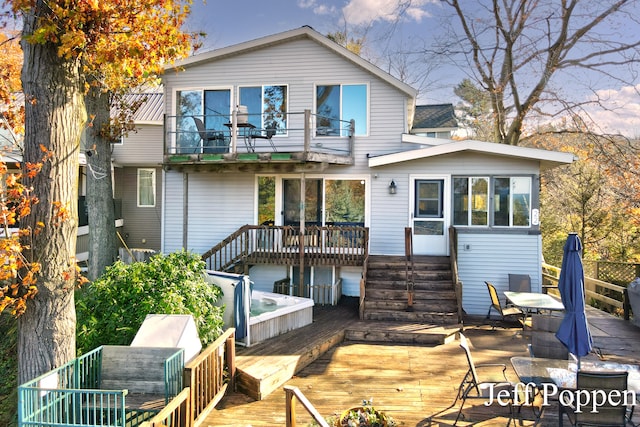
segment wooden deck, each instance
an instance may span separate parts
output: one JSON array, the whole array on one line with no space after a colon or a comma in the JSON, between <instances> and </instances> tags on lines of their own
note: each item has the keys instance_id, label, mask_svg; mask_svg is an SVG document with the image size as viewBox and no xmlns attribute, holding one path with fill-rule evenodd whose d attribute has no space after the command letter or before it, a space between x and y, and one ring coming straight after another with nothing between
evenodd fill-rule
<instances>
[{"instance_id":1,"label":"wooden deck","mask_svg":"<svg viewBox=\"0 0 640 427\"><path fill-rule=\"evenodd\" d=\"M238 367L248 362L250 358L259 359L264 366L277 364L279 359L286 358L293 359L302 369L285 383L299 388L322 415L329 416L349 407L360 404L363 399L373 399L374 406L387 411L402 426L449 426L453 424L457 408L446 409L454 400L459 383L467 369L466 359L457 341L434 346L420 345L391 345L344 341L333 347L325 340L328 350L313 361L300 359L296 352L303 344L300 340L287 337L290 333L265 342L255 348L238 349ZM256 400L242 393L229 393L206 419L203 426L283 426L285 422L285 394L279 386L262 400ZM475 363L506 363L510 380L517 380L509 362L510 356L527 355L526 346L530 338L518 328L493 328L489 325L478 322L465 325L464 333L471 340ZM640 329L630 323L590 308L589 317L595 346L607 360L638 364L640 360ZM359 322L352 306L318 307L314 323L307 327L305 340L311 340L312 335L324 336L330 340L349 326ZM479 402L468 402L464 409L465 419L457 425L492 426L507 424L509 410L497 406L485 407ZM541 426L557 425L557 407L546 409ZM533 426L533 416L530 408L524 408L521 413L523 426ZM311 420L299 406L296 412L298 425L306 426ZM636 411L635 422L640 422L640 411ZM598 358L594 353L585 358ZM326 349L320 345L318 353Z\"/></svg>"}]
</instances>

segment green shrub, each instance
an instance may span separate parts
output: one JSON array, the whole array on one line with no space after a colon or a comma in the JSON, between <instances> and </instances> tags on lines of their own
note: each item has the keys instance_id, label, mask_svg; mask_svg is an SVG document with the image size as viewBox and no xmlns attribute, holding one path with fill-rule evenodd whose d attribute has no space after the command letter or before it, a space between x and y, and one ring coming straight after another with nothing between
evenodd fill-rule
<instances>
[{"instance_id":1,"label":"green shrub","mask_svg":"<svg viewBox=\"0 0 640 427\"><path fill-rule=\"evenodd\" d=\"M224 309L215 305L222 295L220 288L209 284L204 279L203 272L205 265L199 255L185 251L181 251L166 255L160 254L153 257L146 263L138 262L128 265L119 261L107 268L104 274L92 283L76 292L77 330L77 350L80 355L101 345L129 345L143 322L147 314L191 314L194 318L202 345L205 346L221 335L223 326L222 314Z\"/></svg>"},{"instance_id":2,"label":"green shrub","mask_svg":"<svg viewBox=\"0 0 640 427\"><path fill-rule=\"evenodd\" d=\"M0 347L0 378L3 378L0 382L0 426L13 427L17 426L17 373L18 369L17 362L17 320L11 316L6 311L0 314Z\"/></svg>"}]
</instances>

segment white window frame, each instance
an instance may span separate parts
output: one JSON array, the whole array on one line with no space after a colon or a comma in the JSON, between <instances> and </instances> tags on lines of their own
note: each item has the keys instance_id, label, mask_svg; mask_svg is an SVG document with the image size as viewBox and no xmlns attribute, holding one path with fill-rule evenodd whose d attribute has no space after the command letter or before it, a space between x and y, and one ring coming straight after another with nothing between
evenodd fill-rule
<instances>
[{"instance_id":1,"label":"white window frame","mask_svg":"<svg viewBox=\"0 0 640 427\"><path fill-rule=\"evenodd\" d=\"M155 207L157 198L156 189L156 177L157 171L153 168L137 168L137 207ZM151 193L153 197L153 204L141 204L142 184L141 172L151 172Z\"/></svg>"}]
</instances>

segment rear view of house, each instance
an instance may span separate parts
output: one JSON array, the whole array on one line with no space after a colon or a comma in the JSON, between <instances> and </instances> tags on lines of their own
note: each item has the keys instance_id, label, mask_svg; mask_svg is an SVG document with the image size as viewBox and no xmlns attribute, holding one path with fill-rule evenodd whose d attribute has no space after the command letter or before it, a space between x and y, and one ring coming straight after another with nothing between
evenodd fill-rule
<instances>
[{"instance_id":1,"label":"rear view of house","mask_svg":"<svg viewBox=\"0 0 640 427\"><path fill-rule=\"evenodd\" d=\"M370 271L398 269L400 276L386 282L389 289L378 293L382 299L407 298L406 254L408 238L415 257L430 257L449 271L424 280L448 281L453 301L470 314L484 314L490 302L483 281L488 280L506 290L508 273L529 274L533 290L540 290L541 239L539 225L539 173L543 169L573 162L571 154L475 141L455 141L428 136L448 136L455 127L449 120L430 129L425 107L416 107L417 91L310 28L304 27L193 56L167 70L164 76L164 121L140 147L138 160L131 163L126 188L136 192L138 211L151 201L144 191L153 191L153 203L139 227L159 220L159 247L164 253L184 248L204 254L209 268L248 273L257 290L312 294L327 285L333 293L327 302L335 302L340 295L372 298L377 292L367 292ZM457 277L451 274L451 261L457 261ZM455 295L454 283L462 283L461 295ZM443 295L432 291L435 307ZM439 111L451 114L453 109L440 105ZM417 299L428 299L428 286Z\"/></svg>"}]
</instances>

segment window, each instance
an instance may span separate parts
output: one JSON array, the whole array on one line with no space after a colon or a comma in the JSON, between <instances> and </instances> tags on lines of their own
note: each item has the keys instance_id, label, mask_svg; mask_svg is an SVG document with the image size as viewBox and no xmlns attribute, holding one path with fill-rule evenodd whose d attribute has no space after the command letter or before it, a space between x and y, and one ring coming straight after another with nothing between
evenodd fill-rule
<instances>
[{"instance_id":1,"label":"window","mask_svg":"<svg viewBox=\"0 0 640 427\"><path fill-rule=\"evenodd\" d=\"M453 179L453 203L454 207L453 218L454 225L467 226L488 226L490 215L492 225L499 227L527 227L531 225L530 219L531 207L531 177L496 177L491 179L487 177L461 177ZM491 204L489 198L491 193L493 199Z\"/></svg>"},{"instance_id":2,"label":"window","mask_svg":"<svg viewBox=\"0 0 640 427\"><path fill-rule=\"evenodd\" d=\"M366 135L368 131L367 116L367 85L363 84L351 85L318 85L316 88L316 112L317 116L316 125L316 136L348 136L350 119L355 121L355 135Z\"/></svg>"},{"instance_id":3,"label":"window","mask_svg":"<svg viewBox=\"0 0 640 427\"><path fill-rule=\"evenodd\" d=\"M193 117L202 119L206 129L210 130L225 131L224 124L230 121L231 90L227 89L220 89L218 90L192 90L178 91L176 94L176 103L177 107L176 116L176 128L177 146L186 152L190 153L200 145L200 136L197 130Z\"/></svg>"},{"instance_id":4,"label":"window","mask_svg":"<svg viewBox=\"0 0 640 427\"><path fill-rule=\"evenodd\" d=\"M530 216L531 208L530 204L531 198L531 178L527 177L503 177L495 178L494 191L494 226L530 226Z\"/></svg>"},{"instance_id":5,"label":"window","mask_svg":"<svg viewBox=\"0 0 640 427\"><path fill-rule=\"evenodd\" d=\"M156 172L155 169L138 169L137 178L137 190L138 194L137 199L137 203L138 207L155 207L155 193L156 183L155 176Z\"/></svg>"},{"instance_id":6,"label":"window","mask_svg":"<svg viewBox=\"0 0 640 427\"><path fill-rule=\"evenodd\" d=\"M270 128L277 128L276 135L282 135L287 133L287 112L288 104L287 99L288 93L286 85L266 85L255 87L239 87L239 104L247 107L248 117L248 122L261 129Z\"/></svg>"},{"instance_id":7,"label":"window","mask_svg":"<svg viewBox=\"0 0 640 427\"><path fill-rule=\"evenodd\" d=\"M418 180L416 183L416 193L415 209L414 216L420 218L442 218L443 214L442 198L443 184L442 180Z\"/></svg>"},{"instance_id":8,"label":"window","mask_svg":"<svg viewBox=\"0 0 640 427\"><path fill-rule=\"evenodd\" d=\"M454 225L475 226L487 226L489 215L488 207L489 193L489 178L485 177L454 178L453 182L454 192L453 198L454 210Z\"/></svg>"}]
</instances>

